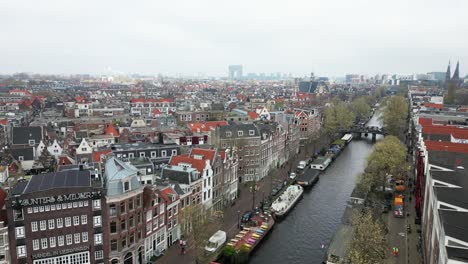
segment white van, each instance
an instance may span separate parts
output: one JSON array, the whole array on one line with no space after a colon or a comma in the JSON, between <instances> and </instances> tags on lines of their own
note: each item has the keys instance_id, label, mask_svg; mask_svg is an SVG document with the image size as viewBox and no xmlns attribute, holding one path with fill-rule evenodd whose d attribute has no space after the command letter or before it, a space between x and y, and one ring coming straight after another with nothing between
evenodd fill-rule
<instances>
[{"instance_id":1,"label":"white van","mask_svg":"<svg viewBox=\"0 0 468 264\"><path fill-rule=\"evenodd\" d=\"M218 230L214 235L209 238L208 243L205 248L205 251L206 249L207 253L211 253L215 252L222 246L223 246L226 241L226 232L222 231L223 230Z\"/></svg>"}]
</instances>

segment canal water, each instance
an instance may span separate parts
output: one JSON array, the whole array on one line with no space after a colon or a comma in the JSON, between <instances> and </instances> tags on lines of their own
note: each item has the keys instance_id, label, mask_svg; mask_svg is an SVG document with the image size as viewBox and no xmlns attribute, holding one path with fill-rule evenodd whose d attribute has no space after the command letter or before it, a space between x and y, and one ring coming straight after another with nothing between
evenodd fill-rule
<instances>
[{"instance_id":1,"label":"canal water","mask_svg":"<svg viewBox=\"0 0 468 264\"><path fill-rule=\"evenodd\" d=\"M371 152L373 147L370 134L367 138L363 136L361 140L353 140L328 169L320 176L320 180L312 189L305 192L303 198L283 221L277 223L269 236L252 256L249 264L301 264L305 263L318 264L323 262L326 252L326 248L340 223L346 204L355 185L357 175L363 172L366 165L366 158ZM368 125L380 126L377 114L369 121ZM321 248L323 243L325 247Z\"/></svg>"}]
</instances>

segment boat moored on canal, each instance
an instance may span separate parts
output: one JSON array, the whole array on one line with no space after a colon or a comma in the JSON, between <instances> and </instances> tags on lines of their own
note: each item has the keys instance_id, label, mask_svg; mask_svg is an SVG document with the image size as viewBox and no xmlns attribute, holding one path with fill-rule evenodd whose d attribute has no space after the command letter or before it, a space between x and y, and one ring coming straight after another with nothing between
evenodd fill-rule
<instances>
[{"instance_id":1,"label":"boat moored on canal","mask_svg":"<svg viewBox=\"0 0 468 264\"><path fill-rule=\"evenodd\" d=\"M291 185L273 202L270 208L270 209L274 214L274 215L278 217L282 217L286 215L299 200L302 196L304 191L302 186L298 185Z\"/></svg>"},{"instance_id":2,"label":"boat moored on canal","mask_svg":"<svg viewBox=\"0 0 468 264\"><path fill-rule=\"evenodd\" d=\"M331 163L332 161L332 157L327 155L325 156L320 156L311 162L311 168L314 169L322 171L326 170Z\"/></svg>"},{"instance_id":3,"label":"boat moored on canal","mask_svg":"<svg viewBox=\"0 0 468 264\"><path fill-rule=\"evenodd\" d=\"M308 168L307 170L296 179L296 183L304 188L309 188L316 184L319 179L319 177L320 171L318 170Z\"/></svg>"}]
</instances>

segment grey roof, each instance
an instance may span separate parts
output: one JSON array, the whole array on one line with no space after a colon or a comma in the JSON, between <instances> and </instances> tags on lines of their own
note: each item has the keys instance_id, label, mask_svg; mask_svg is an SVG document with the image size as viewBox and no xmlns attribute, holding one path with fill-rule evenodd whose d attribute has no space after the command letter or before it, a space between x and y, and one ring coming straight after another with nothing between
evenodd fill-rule
<instances>
[{"instance_id":1,"label":"grey roof","mask_svg":"<svg viewBox=\"0 0 468 264\"><path fill-rule=\"evenodd\" d=\"M190 183L199 179L199 176L197 171L195 168L191 168L183 169L183 167L177 166L167 166L162 169L161 176L162 179L167 180L174 181L183 184L190 184Z\"/></svg>"},{"instance_id":2,"label":"grey roof","mask_svg":"<svg viewBox=\"0 0 468 264\"><path fill-rule=\"evenodd\" d=\"M128 143L112 144L111 148L113 152L116 151L137 150L151 149L170 148L178 147L179 146L174 143L175 144L163 144L147 143L142 142L138 143Z\"/></svg>"},{"instance_id":3,"label":"grey roof","mask_svg":"<svg viewBox=\"0 0 468 264\"><path fill-rule=\"evenodd\" d=\"M15 160L19 160L19 157L22 156L24 161L29 161L34 159L34 148L32 147L26 147L28 148L10 149L10 153L13 157Z\"/></svg>"},{"instance_id":4,"label":"grey roof","mask_svg":"<svg viewBox=\"0 0 468 264\"><path fill-rule=\"evenodd\" d=\"M22 182L17 184L13 190L13 194L24 194L53 189L60 188L87 187L91 187L91 179L89 171L65 171L61 172L57 172L44 174L35 175L27 182Z\"/></svg>"},{"instance_id":5,"label":"grey roof","mask_svg":"<svg viewBox=\"0 0 468 264\"><path fill-rule=\"evenodd\" d=\"M129 181L131 190L142 188L142 187L137 177L138 169L133 166L122 161L114 157L110 157L107 161L105 165L106 184L107 190L107 195L110 196L120 195L120 194L124 193L124 182Z\"/></svg>"},{"instance_id":6,"label":"grey roof","mask_svg":"<svg viewBox=\"0 0 468 264\"><path fill-rule=\"evenodd\" d=\"M448 258L452 260L457 260L461 261L466 262L468 261L468 249L456 248L450 247L446 247Z\"/></svg>"},{"instance_id":7,"label":"grey roof","mask_svg":"<svg viewBox=\"0 0 468 264\"><path fill-rule=\"evenodd\" d=\"M455 238L462 241L468 242L468 212L463 212L448 210L439 210L439 215L444 229L445 235Z\"/></svg>"},{"instance_id":8,"label":"grey roof","mask_svg":"<svg viewBox=\"0 0 468 264\"><path fill-rule=\"evenodd\" d=\"M19 144L29 144L29 140L35 140L35 144L39 144L39 143L43 138L43 132L42 127L13 127L12 132L12 144L16 145Z\"/></svg>"},{"instance_id":9,"label":"grey roof","mask_svg":"<svg viewBox=\"0 0 468 264\"><path fill-rule=\"evenodd\" d=\"M222 126L218 129L220 129L220 137L224 139L235 138L243 138L258 137L260 136L258 128L254 125L254 124L251 123L247 124L230 124L226 126ZM226 137L226 132L231 132L231 137ZM243 131L243 135L241 136L238 135L238 131ZM254 131L254 135L250 135L249 132L253 130Z\"/></svg>"}]
</instances>

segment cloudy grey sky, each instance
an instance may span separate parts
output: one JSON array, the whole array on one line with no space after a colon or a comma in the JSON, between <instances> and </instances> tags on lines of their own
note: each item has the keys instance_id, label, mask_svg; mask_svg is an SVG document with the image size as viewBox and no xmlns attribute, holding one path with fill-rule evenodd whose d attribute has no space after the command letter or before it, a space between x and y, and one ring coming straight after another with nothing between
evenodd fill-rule
<instances>
[{"instance_id":1,"label":"cloudy grey sky","mask_svg":"<svg viewBox=\"0 0 468 264\"><path fill-rule=\"evenodd\" d=\"M434 71L445 71L448 60L461 60L461 72L465 74L468 63L468 0L282 0L167 0L137 1L71 0L1 0L0 5L0 30L2 38L0 42L0 73L24 72L55 73L105 73L108 68L127 73L163 74L194 74L201 72L211 75L222 76L226 74L228 64L243 64L245 72L291 72L297 75L313 71L318 75L342 75L346 73L410 73Z\"/></svg>"}]
</instances>

